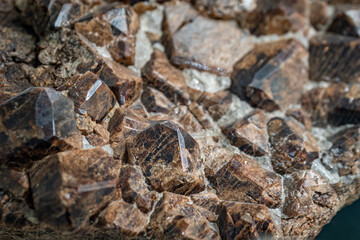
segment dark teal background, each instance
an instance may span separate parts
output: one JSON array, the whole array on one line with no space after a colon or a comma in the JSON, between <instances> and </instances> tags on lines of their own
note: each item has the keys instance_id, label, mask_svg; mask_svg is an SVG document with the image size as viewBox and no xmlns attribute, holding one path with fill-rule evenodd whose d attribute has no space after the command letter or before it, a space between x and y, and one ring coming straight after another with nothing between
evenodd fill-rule
<instances>
[{"instance_id":1,"label":"dark teal background","mask_svg":"<svg viewBox=\"0 0 360 240\"><path fill-rule=\"evenodd\" d=\"M351 205L341 210L333 219L328 225L326 225L316 239L317 240L340 240L338 239L345 240L360 240L360 199Z\"/></svg>"}]
</instances>

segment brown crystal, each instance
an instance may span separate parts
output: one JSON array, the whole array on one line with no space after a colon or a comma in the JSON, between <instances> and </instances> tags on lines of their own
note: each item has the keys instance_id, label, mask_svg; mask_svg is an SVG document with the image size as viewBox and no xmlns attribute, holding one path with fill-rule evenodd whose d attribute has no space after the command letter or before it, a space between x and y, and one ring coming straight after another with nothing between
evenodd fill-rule
<instances>
[{"instance_id":1,"label":"brown crystal","mask_svg":"<svg viewBox=\"0 0 360 240\"><path fill-rule=\"evenodd\" d=\"M271 159L274 170L281 174L289 173L301 169L310 169L313 161L319 157L320 150L314 137L301 126L293 120L286 120L276 117L270 120L267 125L269 137L272 149L272 155Z\"/></svg>"},{"instance_id":2,"label":"brown crystal","mask_svg":"<svg viewBox=\"0 0 360 240\"><path fill-rule=\"evenodd\" d=\"M343 35L345 36L354 37L360 37L360 9L358 8L350 7L348 8L338 12L337 15L328 28L327 31L330 32Z\"/></svg>"},{"instance_id":3,"label":"brown crystal","mask_svg":"<svg viewBox=\"0 0 360 240\"><path fill-rule=\"evenodd\" d=\"M143 212L147 212L151 211L154 203L157 198L156 192L149 191L149 190L141 171L142 170L130 165L125 165L121 167L119 182L122 192L122 198L126 201L130 203L136 203L137 207Z\"/></svg>"},{"instance_id":4,"label":"brown crystal","mask_svg":"<svg viewBox=\"0 0 360 240\"><path fill-rule=\"evenodd\" d=\"M94 18L87 22L80 22L75 24L75 29L81 34L96 45L100 47L105 47L109 52L111 56L114 60L123 64L130 65L134 64L136 34L139 28L139 22L137 14L128 6L119 6L108 11Z\"/></svg>"},{"instance_id":5,"label":"brown crystal","mask_svg":"<svg viewBox=\"0 0 360 240\"><path fill-rule=\"evenodd\" d=\"M4 64L4 65L0 67L0 104L9 99L19 94L23 91L30 87L31 87L31 85L28 81L25 70L26 68L24 64L10 63L8 64Z\"/></svg>"},{"instance_id":6,"label":"brown crystal","mask_svg":"<svg viewBox=\"0 0 360 240\"><path fill-rule=\"evenodd\" d=\"M333 143L330 149L330 153L333 157L331 162L337 167L340 176L352 175L356 175L360 174L360 126L356 124L356 126L345 129L337 133L328 139Z\"/></svg>"},{"instance_id":7,"label":"brown crystal","mask_svg":"<svg viewBox=\"0 0 360 240\"><path fill-rule=\"evenodd\" d=\"M187 3L181 2L173 2L165 6L164 15L164 21L163 25L165 34L164 43L168 55L170 60L173 64L182 68L195 68L203 71L207 71L221 75L229 75L235 62L247 53L253 47L252 38L248 36L238 28L226 21L217 21L200 16L190 11L185 16L181 16L180 11L188 9ZM225 42L228 44L219 45L218 42Z\"/></svg>"},{"instance_id":8,"label":"brown crystal","mask_svg":"<svg viewBox=\"0 0 360 240\"><path fill-rule=\"evenodd\" d=\"M238 21L241 26L250 30L250 32L256 35L277 34L281 35L290 32L294 32L301 31L306 32L308 27L307 25L306 12L308 4L306 0L258 0L256 8L248 13L240 15Z\"/></svg>"},{"instance_id":9,"label":"brown crystal","mask_svg":"<svg viewBox=\"0 0 360 240\"><path fill-rule=\"evenodd\" d=\"M90 217L95 214L107 205L111 201L121 197L121 193L118 187L119 163L112 158L108 153L100 149L70 151L51 155L36 163L30 172L30 178L34 207L39 221L49 225L56 229L68 230L84 228Z\"/></svg>"},{"instance_id":10,"label":"brown crystal","mask_svg":"<svg viewBox=\"0 0 360 240\"><path fill-rule=\"evenodd\" d=\"M189 101L189 97L186 89L186 85L185 80L181 72L170 64L165 54L159 50L155 49L151 56L151 58L141 70L144 80L146 84L157 89L165 94L165 96L175 103L179 102L186 105Z\"/></svg>"},{"instance_id":11,"label":"brown crystal","mask_svg":"<svg viewBox=\"0 0 360 240\"><path fill-rule=\"evenodd\" d=\"M32 160L40 159L48 154L69 149L78 148L82 148L80 131L77 130L75 121L72 101L50 88L30 88L16 96L6 101L0 105L0 139L1 143L0 150L0 158L3 163L16 167L26 167L32 164Z\"/></svg>"},{"instance_id":12,"label":"brown crystal","mask_svg":"<svg viewBox=\"0 0 360 240\"><path fill-rule=\"evenodd\" d=\"M312 81L335 81L350 82L359 80L359 70L360 60L357 54L360 50L360 39L351 37L346 37L332 34L316 35L310 39L309 54L309 76Z\"/></svg>"},{"instance_id":13,"label":"brown crystal","mask_svg":"<svg viewBox=\"0 0 360 240\"><path fill-rule=\"evenodd\" d=\"M291 108L293 109L288 109L286 112L286 116L294 118L296 120L304 126L306 130L310 131L312 127L312 124L310 115L306 112L300 108Z\"/></svg>"},{"instance_id":14,"label":"brown crystal","mask_svg":"<svg viewBox=\"0 0 360 240\"><path fill-rule=\"evenodd\" d=\"M129 203L125 202L121 200L117 200L110 203L108 207L100 213L99 218L99 226L111 230L106 231L109 235L105 238L110 238L133 239L138 236L143 234L145 232L147 224L147 216L138 209L133 205Z\"/></svg>"},{"instance_id":15,"label":"brown crystal","mask_svg":"<svg viewBox=\"0 0 360 240\"><path fill-rule=\"evenodd\" d=\"M155 89L150 87L146 87L143 91L141 95L141 100L143 104L148 112L152 112L169 113L171 109L174 105L163 93Z\"/></svg>"},{"instance_id":16,"label":"brown crystal","mask_svg":"<svg viewBox=\"0 0 360 240\"><path fill-rule=\"evenodd\" d=\"M230 240L231 239L258 239L260 238L281 239L282 237L281 231L276 226L268 210L264 205L246 203L234 202L230 202L226 201L222 203L220 214L217 221L222 239Z\"/></svg>"},{"instance_id":17,"label":"brown crystal","mask_svg":"<svg viewBox=\"0 0 360 240\"><path fill-rule=\"evenodd\" d=\"M345 93L338 99L330 112L328 116L328 122L333 125L337 126L347 124L360 124L360 83L352 83L354 84L349 84L345 90Z\"/></svg>"},{"instance_id":18,"label":"brown crystal","mask_svg":"<svg viewBox=\"0 0 360 240\"><path fill-rule=\"evenodd\" d=\"M310 90L303 95L301 99L302 107L305 110L311 115L312 124L316 126L323 126L327 124L328 116L333 107L338 100L345 92L346 84L342 83L336 83L324 88L317 88Z\"/></svg>"},{"instance_id":19,"label":"brown crystal","mask_svg":"<svg viewBox=\"0 0 360 240\"><path fill-rule=\"evenodd\" d=\"M136 75L133 71L125 67L110 59L103 58L102 66L98 73L100 79L105 82L114 93L119 104L122 105L129 106L140 94L141 89L142 85L142 79Z\"/></svg>"},{"instance_id":20,"label":"brown crystal","mask_svg":"<svg viewBox=\"0 0 360 240\"><path fill-rule=\"evenodd\" d=\"M89 115L94 121L101 121L114 106L116 101L115 97L112 92L107 85L98 78L93 72L87 72L83 74L69 90L68 94L69 98L73 100L75 105L78 109L80 113Z\"/></svg>"},{"instance_id":21,"label":"brown crystal","mask_svg":"<svg viewBox=\"0 0 360 240\"><path fill-rule=\"evenodd\" d=\"M244 155L235 154L231 160L222 168L218 171L214 177L215 184L214 186L219 197L224 200L245 202L252 203L262 203L271 208L276 208L281 205L282 187L280 176L261 167L261 165L251 158Z\"/></svg>"},{"instance_id":22,"label":"brown crystal","mask_svg":"<svg viewBox=\"0 0 360 240\"><path fill-rule=\"evenodd\" d=\"M149 231L148 233L151 238L158 239L177 239L181 238L188 239L220 239L220 237L215 230L210 227L209 223L205 217L201 215L198 206L191 204L189 199L184 196L164 191L163 196L157 204L154 211L151 216L149 225L148 227Z\"/></svg>"},{"instance_id":23,"label":"brown crystal","mask_svg":"<svg viewBox=\"0 0 360 240\"><path fill-rule=\"evenodd\" d=\"M230 142L244 152L250 155L256 156L260 156L267 155L269 151L268 147L269 137L267 131L267 125L268 117L262 110L258 110L238 121L228 126L223 129L224 134L229 138Z\"/></svg>"},{"instance_id":24,"label":"brown crystal","mask_svg":"<svg viewBox=\"0 0 360 240\"><path fill-rule=\"evenodd\" d=\"M285 179L284 184L286 188L287 195L285 199L285 204L282 212L287 216L282 219L283 232L285 237L292 237L302 239L307 239L314 238L320 231L323 225L329 222L330 220L337 211L340 203L337 195L333 188L318 174L312 170L308 171L302 171L292 174L290 178Z\"/></svg>"},{"instance_id":25,"label":"brown crystal","mask_svg":"<svg viewBox=\"0 0 360 240\"><path fill-rule=\"evenodd\" d=\"M295 40L284 40L280 41L258 45L248 54L234 65L234 70L231 76L232 80L231 91L242 99L248 101L251 106L263 109L267 111L271 111L285 108L290 104L296 104L301 96L301 90L307 81L307 69L305 63L307 54L303 46Z\"/></svg>"},{"instance_id":26,"label":"brown crystal","mask_svg":"<svg viewBox=\"0 0 360 240\"><path fill-rule=\"evenodd\" d=\"M168 121L160 121L153 124L135 136L132 140L127 142L127 148L129 161L134 164L138 164L154 189L158 191L170 191L183 194L188 194L201 191L204 187L204 177L200 170L202 163L200 157L200 151L197 143L185 130L173 123Z\"/></svg>"},{"instance_id":27,"label":"brown crystal","mask_svg":"<svg viewBox=\"0 0 360 240\"><path fill-rule=\"evenodd\" d=\"M328 20L328 15L327 8L328 6L327 1L323 0L320 0L316 1L312 1L310 4L310 22L314 28L318 29L318 31L321 27L322 26L326 24Z\"/></svg>"}]
</instances>

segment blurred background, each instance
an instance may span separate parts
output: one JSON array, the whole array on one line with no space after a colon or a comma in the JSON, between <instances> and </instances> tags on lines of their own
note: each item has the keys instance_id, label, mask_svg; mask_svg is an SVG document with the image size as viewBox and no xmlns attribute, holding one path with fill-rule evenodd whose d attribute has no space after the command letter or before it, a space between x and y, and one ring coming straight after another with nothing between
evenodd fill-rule
<instances>
[{"instance_id":1,"label":"blurred background","mask_svg":"<svg viewBox=\"0 0 360 240\"><path fill-rule=\"evenodd\" d=\"M360 239L360 200L357 200L356 202L338 212L336 216L332 220L330 223L325 226L321 232L317 237L316 240L331 240L336 239L347 240Z\"/></svg>"}]
</instances>

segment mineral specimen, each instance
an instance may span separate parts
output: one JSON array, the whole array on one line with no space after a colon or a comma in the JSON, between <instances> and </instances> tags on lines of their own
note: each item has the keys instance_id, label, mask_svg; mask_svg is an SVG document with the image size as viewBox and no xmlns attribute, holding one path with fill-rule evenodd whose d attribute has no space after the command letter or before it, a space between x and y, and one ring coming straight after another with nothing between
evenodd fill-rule
<instances>
[{"instance_id":1,"label":"mineral specimen","mask_svg":"<svg viewBox=\"0 0 360 240\"><path fill-rule=\"evenodd\" d=\"M341 208L357 200L360 195L360 129L359 16L360 2L356 0L60 0L0 0L0 239L139 239L313 239Z\"/></svg>"}]
</instances>

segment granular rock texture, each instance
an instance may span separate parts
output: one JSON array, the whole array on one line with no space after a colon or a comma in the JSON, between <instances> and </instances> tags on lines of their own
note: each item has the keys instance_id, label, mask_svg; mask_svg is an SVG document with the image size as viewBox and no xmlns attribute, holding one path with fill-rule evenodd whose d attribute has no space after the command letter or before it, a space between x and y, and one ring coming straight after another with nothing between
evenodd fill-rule
<instances>
[{"instance_id":1,"label":"granular rock texture","mask_svg":"<svg viewBox=\"0 0 360 240\"><path fill-rule=\"evenodd\" d=\"M78 240L97 239L314 239L339 210L360 198L360 79L359 0L125 0L0 0L0 239Z\"/></svg>"}]
</instances>

